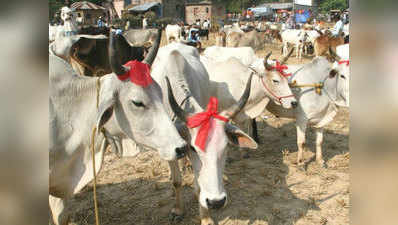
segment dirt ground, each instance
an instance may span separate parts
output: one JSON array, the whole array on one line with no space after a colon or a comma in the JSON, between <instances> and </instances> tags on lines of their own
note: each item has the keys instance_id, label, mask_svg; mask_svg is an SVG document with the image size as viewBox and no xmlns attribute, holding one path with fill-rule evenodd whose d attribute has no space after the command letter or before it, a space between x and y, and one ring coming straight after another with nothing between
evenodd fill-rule
<instances>
[{"instance_id":1,"label":"dirt ground","mask_svg":"<svg viewBox=\"0 0 398 225\"><path fill-rule=\"evenodd\" d=\"M323 153L327 168L321 168L314 162L315 142L315 134L311 128L307 130L307 151L303 154L306 161L306 167L304 171L297 168L295 161L297 156L296 135L294 120L277 118L269 113L264 113L268 118L264 120L258 119L258 124L260 139L259 149L250 151L250 159L239 159L239 154L236 148L229 148L229 154L236 160L226 165L224 180L226 190L229 198L228 205L223 209L211 212L212 217L219 225L242 225L246 224L259 225L278 225L349 224L350 193L349 170L349 109L341 109L332 123L325 127L324 136ZM200 224L199 216L198 203L194 196L192 187L193 175L190 171L183 171L183 197L185 205L185 212L183 220L177 223L169 220L169 213L175 202L174 193L169 177L168 163L159 158L156 152L151 151L141 153L135 158L119 158L111 152L107 152L103 166L98 178L97 192L101 224L112 225L139 225L178 224L183 225ZM91 184L74 197L70 205L71 217L71 224L95 224L92 187ZM268 44L264 50L256 53L263 58L271 49L274 54L270 57L280 59L280 45ZM310 62L306 58L301 62L292 57L287 64ZM214 37L209 41L204 41L204 46L208 46L214 43Z\"/></svg>"}]
</instances>

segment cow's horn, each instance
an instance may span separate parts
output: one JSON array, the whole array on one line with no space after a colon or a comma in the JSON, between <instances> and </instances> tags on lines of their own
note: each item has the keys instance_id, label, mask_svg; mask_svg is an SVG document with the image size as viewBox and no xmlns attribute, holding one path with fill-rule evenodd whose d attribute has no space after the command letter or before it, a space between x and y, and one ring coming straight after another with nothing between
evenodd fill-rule
<instances>
[{"instance_id":1,"label":"cow's horn","mask_svg":"<svg viewBox=\"0 0 398 225\"><path fill-rule=\"evenodd\" d=\"M108 52L109 50L109 61L111 69L116 75L122 75L128 72L130 70L121 64L117 53L115 39L118 38L119 38L117 34L114 34L111 30L110 34L109 47Z\"/></svg>"},{"instance_id":2,"label":"cow's horn","mask_svg":"<svg viewBox=\"0 0 398 225\"><path fill-rule=\"evenodd\" d=\"M157 36L154 46L153 45L147 55L143 61L143 62L149 64L147 65L151 66L155 58L159 48L161 39L162 31L161 27L160 29L159 27L157 34Z\"/></svg>"},{"instance_id":3,"label":"cow's horn","mask_svg":"<svg viewBox=\"0 0 398 225\"><path fill-rule=\"evenodd\" d=\"M253 71L250 75L248 80L243 94L238 102L230 107L226 110L226 117L228 117L230 119L234 118L244 107L250 95L251 86L251 82L253 74Z\"/></svg>"},{"instance_id":4,"label":"cow's horn","mask_svg":"<svg viewBox=\"0 0 398 225\"><path fill-rule=\"evenodd\" d=\"M321 35L323 35L323 33L319 30L315 28L314 30L316 31Z\"/></svg>"},{"instance_id":5,"label":"cow's horn","mask_svg":"<svg viewBox=\"0 0 398 225\"><path fill-rule=\"evenodd\" d=\"M271 70L272 66L268 64L268 60L272 53L272 51L269 53L268 53L264 61L264 65L267 70Z\"/></svg>"},{"instance_id":6,"label":"cow's horn","mask_svg":"<svg viewBox=\"0 0 398 225\"><path fill-rule=\"evenodd\" d=\"M334 52L330 46L329 47L329 52L333 60L338 61L342 60L341 59L341 57L340 57Z\"/></svg>"},{"instance_id":7,"label":"cow's horn","mask_svg":"<svg viewBox=\"0 0 398 225\"><path fill-rule=\"evenodd\" d=\"M176 101L173 93L172 90L169 79L166 75L166 80L168 92L168 98L170 106L172 110L177 117L184 122L186 122L188 115L188 113L183 110Z\"/></svg>"},{"instance_id":8,"label":"cow's horn","mask_svg":"<svg viewBox=\"0 0 398 225\"><path fill-rule=\"evenodd\" d=\"M292 48L287 56L282 59L281 61L281 65L285 64L288 59L292 54L294 49L294 47L292 47Z\"/></svg>"}]
</instances>

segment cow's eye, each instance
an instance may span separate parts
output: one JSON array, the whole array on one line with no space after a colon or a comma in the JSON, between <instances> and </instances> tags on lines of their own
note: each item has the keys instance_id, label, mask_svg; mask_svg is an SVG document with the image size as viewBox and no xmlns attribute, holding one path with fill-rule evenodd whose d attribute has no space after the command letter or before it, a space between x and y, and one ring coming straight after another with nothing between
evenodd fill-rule
<instances>
[{"instance_id":1,"label":"cow's eye","mask_svg":"<svg viewBox=\"0 0 398 225\"><path fill-rule=\"evenodd\" d=\"M279 84L279 81L277 80L272 80L274 84Z\"/></svg>"},{"instance_id":2,"label":"cow's eye","mask_svg":"<svg viewBox=\"0 0 398 225\"><path fill-rule=\"evenodd\" d=\"M145 105L141 102L139 102L132 100L132 103L137 107L145 107Z\"/></svg>"},{"instance_id":3,"label":"cow's eye","mask_svg":"<svg viewBox=\"0 0 398 225\"><path fill-rule=\"evenodd\" d=\"M347 78L343 75L340 75L341 78L345 79Z\"/></svg>"}]
</instances>

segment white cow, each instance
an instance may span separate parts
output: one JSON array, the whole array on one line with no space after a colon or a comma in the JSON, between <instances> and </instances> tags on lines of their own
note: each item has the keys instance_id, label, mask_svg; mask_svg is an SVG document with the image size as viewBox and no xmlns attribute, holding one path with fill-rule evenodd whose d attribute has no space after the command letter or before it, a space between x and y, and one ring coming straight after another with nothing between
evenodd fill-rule
<instances>
[{"instance_id":1,"label":"white cow","mask_svg":"<svg viewBox=\"0 0 398 225\"><path fill-rule=\"evenodd\" d=\"M165 29L166 37L167 39L167 43L170 43L174 41L178 42L182 40L182 29L178 24L174 25L168 24Z\"/></svg>"},{"instance_id":2,"label":"white cow","mask_svg":"<svg viewBox=\"0 0 398 225\"><path fill-rule=\"evenodd\" d=\"M82 76L78 75L67 62L54 55L49 55L49 110L50 114L49 119L50 136L49 147L49 204L53 220L56 225L68 225L68 215L65 209L68 200L93 180L93 172L98 173L101 168L106 147L110 145L115 148L125 140L133 140L138 143L158 151L162 159L173 160L184 157L187 146L185 141L181 138L172 122L169 118L163 105L159 85L155 82L149 83L146 87L131 82L130 79L120 80L117 76L132 72L130 68L120 65L112 36L110 42L110 63L113 73L97 78ZM151 65L155 56L160 42L160 37L143 62ZM92 156L90 146L94 144L94 155ZM91 141L92 135L96 138L94 143ZM93 169L92 157L94 157L95 165Z\"/></svg>"},{"instance_id":3,"label":"white cow","mask_svg":"<svg viewBox=\"0 0 398 225\"><path fill-rule=\"evenodd\" d=\"M61 12L61 18L64 22L63 28L64 27L65 36L73 35L77 34L78 29L76 21L76 16L77 18L76 12L68 7L64 6L66 7L62 7Z\"/></svg>"},{"instance_id":4,"label":"white cow","mask_svg":"<svg viewBox=\"0 0 398 225\"><path fill-rule=\"evenodd\" d=\"M304 54L308 54L308 46L310 43L313 47L314 45L315 39L321 35L318 31L314 30L308 30L306 31L305 31L308 36L308 37L304 46Z\"/></svg>"},{"instance_id":5,"label":"white cow","mask_svg":"<svg viewBox=\"0 0 398 225\"><path fill-rule=\"evenodd\" d=\"M336 49L336 54L344 60L349 60L349 44L345 44L343 45L337 46Z\"/></svg>"},{"instance_id":6,"label":"white cow","mask_svg":"<svg viewBox=\"0 0 398 225\"><path fill-rule=\"evenodd\" d=\"M288 44L292 44L295 46L296 50L296 58L301 59L302 59L303 48L308 36L307 32L303 30L291 29L290 29L283 31L281 34L283 45L283 54L285 57L288 53Z\"/></svg>"},{"instance_id":7,"label":"white cow","mask_svg":"<svg viewBox=\"0 0 398 225\"><path fill-rule=\"evenodd\" d=\"M76 20L76 13L72 10L66 6L61 9L61 18L64 22L64 25L49 25L49 42L51 42L59 38L66 36L76 35L78 31L78 28Z\"/></svg>"},{"instance_id":8,"label":"white cow","mask_svg":"<svg viewBox=\"0 0 398 225\"><path fill-rule=\"evenodd\" d=\"M224 27L220 30L223 31L226 33L227 37L228 36L230 32L234 32L243 33L245 32L240 28L239 23L234 23L231 25L224 25Z\"/></svg>"},{"instance_id":9,"label":"white cow","mask_svg":"<svg viewBox=\"0 0 398 225\"><path fill-rule=\"evenodd\" d=\"M238 58L244 65L249 66L253 64L253 63L258 64L260 68L256 68L257 71L264 71L263 59L258 58L255 54L253 48L249 47L240 47L232 48L234 47L229 47L209 46L211 47L207 47L205 51L203 52L202 56L207 58L214 62L220 62L227 61L229 58L234 57ZM256 63L259 62L261 63Z\"/></svg>"},{"instance_id":10,"label":"white cow","mask_svg":"<svg viewBox=\"0 0 398 225\"><path fill-rule=\"evenodd\" d=\"M266 105L270 100L281 107L288 109L293 108L297 106L297 102L289 87L287 78L273 68L267 67L265 61L256 57L254 53L247 48L231 48L211 47L206 49L201 59L207 70L211 81L211 85L210 90L211 94L218 97L220 101L220 107L224 108L233 103L237 102L239 95L243 90L245 82L252 72L256 75L253 79L251 94L248 101L242 112L237 115L234 121L238 123L240 127L247 127L251 119L258 117L265 109ZM292 52L280 62L283 64L285 62ZM248 153L244 152L244 157L248 157ZM242 55L237 53L247 51ZM252 61L249 66L250 59ZM246 55L246 58L241 56Z\"/></svg>"},{"instance_id":11,"label":"white cow","mask_svg":"<svg viewBox=\"0 0 398 225\"><path fill-rule=\"evenodd\" d=\"M188 151L188 157L192 164L194 172L194 190L199 202L201 224L214 224L209 213L209 209L218 209L224 207L227 203L227 193L224 188L223 179L223 173L227 151L227 143L250 148L257 148L257 144L246 134L236 126L227 121L219 119L215 117L208 119L211 126L204 149L202 149L196 142L198 137L199 127L189 127L185 125L189 117L206 110L210 98L209 85L209 77L206 69L201 62L198 51L193 47L178 43L172 43L159 49L152 72L154 79L160 84L162 89L164 102L172 118L174 117L178 118L176 124L185 140L190 143L192 151ZM171 215L175 218L183 215L183 199L181 195L181 174L176 161L169 162L173 185L175 189L176 197L176 207L172 210ZM219 114L228 119L233 119L244 106L250 94L251 80L250 78L245 81L243 86L244 90L239 94L237 104L231 103L227 108L218 110ZM170 82L165 82L167 77Z\"/></svg>"},{"instance_id":12,"label":"white cow","mask_svg":"<svg viewBox=\"0 0 398 225\"><path fill-rule=\"evenodd\" d=\"M340 66L346 66L347 70L334 69L324 56L314 58L312 62L304 65L289 65L287 71L293 73L289 81L298 85L315 84L323 84L319 94L314 87L301 87L291 88L299 103L297 108L293 110L287 110L271 102L267 105L266 109L270 112L279 117L292 118L296 119L297 138L298 152L297 163L301 168L304 164L302 160L303 156L303 149L305 145L305 134L307 126L311 125L316 128L316 161L323 166L324 162L322 155L323 127L332 121L337 112L338 106L349 107L349 81L348 64L340 64Z\"/></svg>"}]
</instances>

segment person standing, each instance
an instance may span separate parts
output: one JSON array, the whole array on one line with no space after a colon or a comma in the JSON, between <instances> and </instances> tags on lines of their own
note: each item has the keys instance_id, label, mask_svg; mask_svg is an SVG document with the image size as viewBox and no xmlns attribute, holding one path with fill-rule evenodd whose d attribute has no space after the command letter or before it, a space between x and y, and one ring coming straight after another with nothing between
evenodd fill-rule
<instances>
[{"instance_id":1,"label":"person standing","mask_svg":"<svg viewBox=\"0 0 398 225\"><path fill-rule=\"evenodd\" d=\"M142 27L143 29L147 29L148 25L147 19L145 16L142 21Z\"/></svg>"},{"instance_id":2,"label":"person standing","mask_svg":"<svg viewBox=\"0 0 398 225\"><path fill-rule=\"evenodd\" d=\"M125 29L126 31L129 30L130 26L130 22L128 19L125 26Z\"/></svg>"},{"instance_id":3,"label":"person standing","mask_svg":"<svg viewBox=\"0 0 398 225\"><path fill-rule=\"evenodd\" d=\"M100 16L97 22L97 26L100 28L104 26L104 22L102 20L102 16Z\"/></svg>"},{"instance_id":4,"label":"person standing","mask_svg":"<svg viewBox=\"0 0 398 225\"><path fill-rule=\"evenodd\" d=\"M344 24L343 21L343 17L342 15L340 16L336 16L335 19L336 23L332 30L332 36L335 37L339 36L341 33L343 29Z\"/></svg>"}]
</instances>

